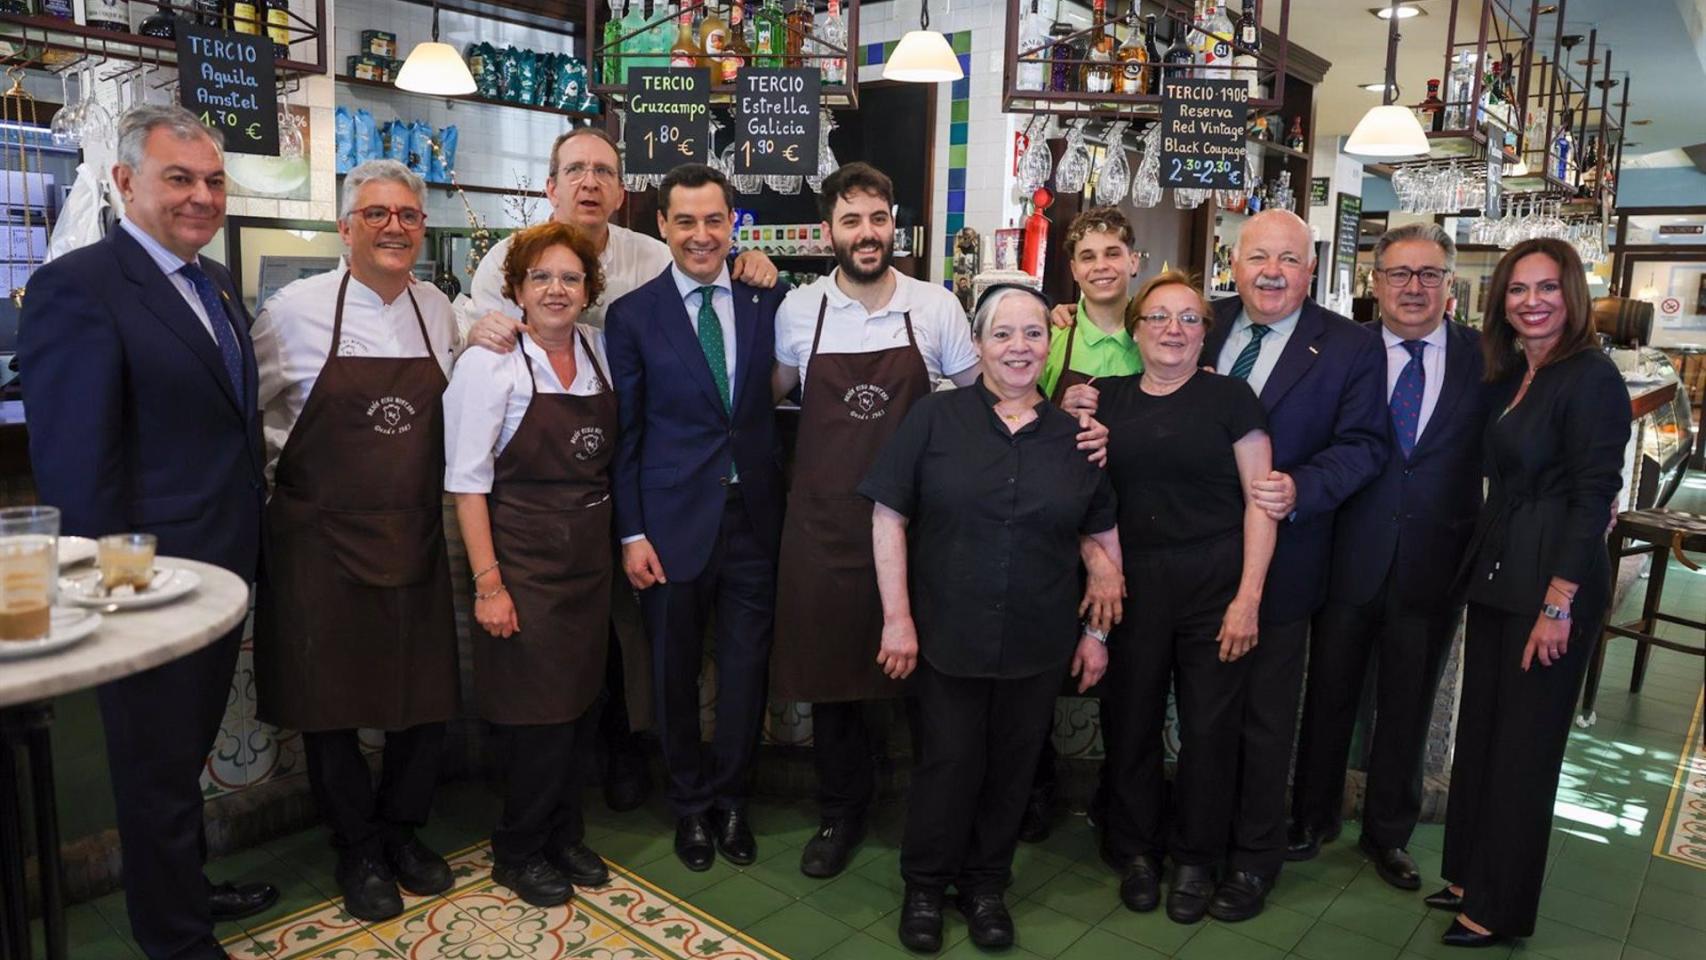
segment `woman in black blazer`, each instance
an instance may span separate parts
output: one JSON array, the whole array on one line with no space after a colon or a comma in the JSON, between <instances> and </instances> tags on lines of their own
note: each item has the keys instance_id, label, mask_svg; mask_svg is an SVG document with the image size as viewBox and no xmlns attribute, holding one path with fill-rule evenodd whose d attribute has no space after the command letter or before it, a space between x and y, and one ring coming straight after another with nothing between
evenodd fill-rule
<instances>
[{"instance_id":1,"label":"woman in black blazer","mask_svg":"<svg viewBox=\"0 0 1706 960\"><path fill-rule=\"evenodd\" d=\"M1629 396L1616 366L1597 347L1582 263L1569 243L1538 238L1516 245L1495 267L1483 338L1487 378L1503 413L1488 425L1485 443L1488 496L1463 566L1469 598L1460 709L1448 805L1443 872L1450 885L1427 899L1431 906L1460 911L1442 942L1457 946L1483 946L1534 932L1554 802L1575 697L1599 634L1611 587L1605 537L1630 433Z\"/></svg>"}]
</instances>

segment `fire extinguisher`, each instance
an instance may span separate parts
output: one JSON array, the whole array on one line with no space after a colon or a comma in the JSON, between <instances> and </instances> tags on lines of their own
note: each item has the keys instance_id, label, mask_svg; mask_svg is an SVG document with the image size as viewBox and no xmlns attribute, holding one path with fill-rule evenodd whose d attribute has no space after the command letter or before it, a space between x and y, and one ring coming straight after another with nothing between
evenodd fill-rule
<instances>
[{"instance_id":1,"label":"fire extinguisher","mask_svg":"<svg viewBox=\"0 0 1706 960\"><path fill-rule=\"evenodd\" d=\"M1021 262L1022 269L1038 279L1042 279L1046 262L1050 221L1043 213L1052 205L1054 195L1045 187L1037 187L1032 196L1032 211L1025 222Z\"/></svg>"}]
</instances>

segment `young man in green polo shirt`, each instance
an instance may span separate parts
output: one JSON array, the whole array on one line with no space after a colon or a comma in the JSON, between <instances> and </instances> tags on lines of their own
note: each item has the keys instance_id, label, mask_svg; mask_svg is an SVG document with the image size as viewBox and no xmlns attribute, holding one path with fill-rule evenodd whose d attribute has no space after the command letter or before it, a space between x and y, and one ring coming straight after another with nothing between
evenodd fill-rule
<instances>
[{"instance_id":1,"label":"young man in green polo shirt","mask_svg":"<svg viewBox=\"0 0 1706 960\"><path fill-rule=\"evenodd\" d=\"M1124 323L1128 286L1140 263L1133 246L1133 231L1127 218L1114 207L1095 207L1078 214L1069 225L1064 245L1072 273L1080 292L1075 324L1051 330L1051 345L1039 386L1058 405L1069 386L1094 378L1135 374L1143 370L1140 354Z\"/></svg>"}]
</instances>

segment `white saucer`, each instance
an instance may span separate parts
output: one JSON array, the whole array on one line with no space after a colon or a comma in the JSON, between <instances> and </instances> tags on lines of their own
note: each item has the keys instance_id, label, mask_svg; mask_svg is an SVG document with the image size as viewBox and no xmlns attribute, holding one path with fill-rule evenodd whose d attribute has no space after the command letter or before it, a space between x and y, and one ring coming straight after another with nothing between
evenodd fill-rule
<instances>
[{"instance_id":1,"label":"white saucer","mask_svg":"<svg viewBox=\"0 0 1706 960\"><path fill-rule=\"evenodd\" d=\"M49 638L30 641L0 641L0 660L20 659L54 652L72 646L94 632L102 623L102 616L92 611L65 607L55 607L51 612L51 625Z\"/></svg>"},{"instance_id":2,"label":"white saucer","mask_svg":"<svg viewBox=\"0 0 1706 960\"><path fill-rule=\"evenodd\" d=\"M97 543L92 539L84 537L61 535L58 539L58 562L61 570L94 560L97 554Z\"/></svg>"},{"instance_id":3,"label":"white saucer","mask_svg":"<svg viewBox=\"0 0 1706 960\"><path fill-rule=\"evenodd\" d=\"M176 600L190 593L199 585L201 579L198 573L186 568L163 566L156 567L154 577L149 589L141 593L132 593L127 588L109 596L100 586L100 570L88 570L61 577L58 582L61 599L82 606L99 608L107 612L156 606Z\"/></svg>"}]
</instances>

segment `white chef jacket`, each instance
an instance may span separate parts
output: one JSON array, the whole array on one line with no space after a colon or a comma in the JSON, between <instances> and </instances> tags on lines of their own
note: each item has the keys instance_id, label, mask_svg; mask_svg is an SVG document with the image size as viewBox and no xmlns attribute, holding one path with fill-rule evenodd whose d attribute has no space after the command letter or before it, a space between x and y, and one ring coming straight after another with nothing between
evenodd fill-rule
<instances>
[{"instance_id":1,"label":"white chef jacket","mask_svg":"<svg viewBox=\"0 0 1706 960\"><path fill-rule=\"evenodd\" d=\"M267 452L266 475L270 483L279 457L329 355L338 291L348 267L341 264L337 269L290 283L263 303L251 331L258 366L260 407ZM410 295L419 306L431 347L431 354L448 376L461 343L451 303L435 285L413 278L407 291L387 305L373 290L351 276L347 291L338 355L394 358L426 356Z\"/></svg>"},{"instance_id":2,"label":"white chef jacket","mask_svg":"<svg viewBox=\"0 0 1706 960\"><path fill-rule=\"evenodd\" d=\"M604 289L599 303L584 310L580 322L602 330L605 308L617 298L654 279L673 262L668 245L654 238L611 223L607 245L598 260L604 274ZM519 320L522 316L521 307L503 296L503 264L511 245L511 237L504 237L488 252L477 267L469 294L475 308L465 319L470 324L489 312L500 312Z\"/></svg>"},{"instance_id":3,"label":"white chef jacket","mask_svg":"<svg viewBox=\"0 0 1706 960\"><path fill-rule=\"evenodd\" d=\"M522 352L513 350L501 354L482 349L467 350L459 358L444 398L446 461L444 488L448 493L490 493L496 459L516 433L532 399L534 379L541 394L595 395L604 391L596 371L608 371L602 331L583 323L576 326L585 337L585 345L578 335L575 340L576 376L565 390L545 352L533 339L523 336L523 349L532 363L532 379ZM598 365L595 370L585 346L590 345Z\"/></svg>"},{"instance_id":4,"label":"white chef jacket","mask_svg":"<svg viewBox=\"0 0 1706 960\"><path fill-rule=\"evenodd\" d=\"M775 319L775 359L779 364L799 369L803 383L811 354L820 305L828 299L819 351L828 354L873 352L906 345L906 314L910 311L914 336L933 385L968 370L980 362L971 338L969 321L958 299L945 287L909 277L890 268L897 283L889 303L871 313L858 301L848 296L835 282L835 273L787 293Z\"/></svg>"},{"instance_id":5,"label":"white chef jacket","mask_svg":"<svg viewBox=\"0 0 1706 960\"><path fill-rule=\"evenodd\" d=\"M1424 389L1416 433L1418 441L1425 430L1442 392L1448 339L1445 320L1432 333L1421 339L1428 345L1422 349L1422 366L1424 378ZM1403 345L1404 339L1382 325L1382 332L1388 367L1388 401L1402 371L1410 362L1410 354Z\"/></svg>"}]
</instances>

